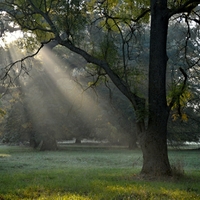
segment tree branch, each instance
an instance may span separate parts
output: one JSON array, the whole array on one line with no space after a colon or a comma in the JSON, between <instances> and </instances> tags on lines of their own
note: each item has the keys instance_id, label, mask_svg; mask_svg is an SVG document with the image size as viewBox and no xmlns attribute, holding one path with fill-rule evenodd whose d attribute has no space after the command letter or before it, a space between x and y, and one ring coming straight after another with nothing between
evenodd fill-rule
<instances>
[{"instance_id":1,"label":"tree branch","mask_svg":"<svg viewBox=\"0 0 200 200\"><path fill-rule=\"evenodd\" d=\"M131 90L129 86L112 70L107 62L99 59L90 55L85 51L75 46L71 43L68 41L64 41L60 39L58 42L61 45L66 47L72 51L82 56L88 63L92 63L99 66L104 69L112 81L116 86L131 102L135 110L137 110L141 108L142 107L141 104L143 105L145 101L144 99L131 92Z\"/></svg>"},{"instance_id":2,"label":"tree branch","mask_svg":"<svg viewBox=\"0 0 200 200\"><path fill-rule=\"evenodd\" d=\"M21 66L20 75L22 70L23 71L25 68L23 64L24 61L30 58L32 58L37 55L44 46L46 44L47 44L53 40L51 39L47 42L45 42L41 43L41 45L37 50L36 52L32 54L27 56L15 61L16 62L11 63L4 68L5 70L4 74L0 77L0 81L1 80L4 82L8 77L10 81L11 79L11 75L9 74L11 70L16 64L21 63Z\"/></svg>"},{"instance_id":3,"label":"tree branch","mask_svg":"<svg viewBox=\"0 0 200 200\"><path fill-rule=\"evenodd\" d=\"M169 18L176 14L185 13L191 14L189 13L196 7L197 7L200 2L199 0L189 0L187 1L182 5L176 8L173 8L169 10L168 17Z\"/></svg>"}]
</instances>

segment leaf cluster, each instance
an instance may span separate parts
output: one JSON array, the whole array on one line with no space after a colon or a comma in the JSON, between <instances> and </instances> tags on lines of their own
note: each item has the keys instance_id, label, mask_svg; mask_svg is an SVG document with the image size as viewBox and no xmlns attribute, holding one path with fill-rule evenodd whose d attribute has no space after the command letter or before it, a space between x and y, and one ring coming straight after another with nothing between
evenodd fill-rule
<instances>
[{"instance_id":1,"label":"leaf cluster","mask_svg":"<svg viewBox=\"0 0 200 200\"><path fill-rule=\"evenodd\" d=\"M69 1L59 0L60 1L52 0L44 0L40 1L32 0L13 0L12 3L5 3L4 10L9 13L10 16L12 16L13 21L19 25L24 32L29 31L35 35L37 40L41 42L45 42L51 40L49 39L55 38L56 34L61 35L66 39L74 39L79 35L75 32L82 30L86 22L86 18L85 14L84 5L81 0L73 0ZM30 34L30 38L34 36Z\"/></svg>"},{"instance_id":2,"label":"leaf cluster","mask_svg":"<svg viewBox=\"0 0 200 200\"><path fill-rule=\"evenodd\" d=\"M188 118L187 114L183 112L184 108L186 108L188 102L192 97L193 96L191 91L187 85L185 88L184 83L180 83L182 84L172 85L172 86L168 94L167 98L168 106L173 100L173 106L171 108L172 111L174 112L172 116L173 120L175 120L179 118L180 116L183 121L187 121L188 119Z\"/></svg>"}]
</instances>

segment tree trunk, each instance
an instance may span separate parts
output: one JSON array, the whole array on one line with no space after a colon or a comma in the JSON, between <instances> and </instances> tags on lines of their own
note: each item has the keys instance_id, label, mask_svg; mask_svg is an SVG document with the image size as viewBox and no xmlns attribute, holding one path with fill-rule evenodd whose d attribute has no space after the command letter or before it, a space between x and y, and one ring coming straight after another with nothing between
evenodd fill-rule
<instances>
[{"instance_id":1,"label":"tree trunk","mask_svg":"<svg viewBox=\"0 0 200 200\"><path fill-rule=\"evenodd\" d=\"M75 144L81 144L81 139L77 138L75 140Z\"/></svg>"},{"instance_id":2,"label":"tree trunk","mask_svg":"<svg viewBox=\"0 0 200 200\"><path fill-rule=\"evenodd\" d=\"M143 166L141 171L141 175L142 174L153 176L166 176L171 175L171 169L168 158L167 141L167 133L166 135L167 129L166 131L167 123L167 117L162 117L166 119L160 120L160 125L156 124L153 122L149 125L148 129L144 134L143 139L141 143L142 144L141 146L143 154Z\"/></svg>"},{"instance_id":3,"label":"tree trunk","mask_svg":"<svg viewBox=\"0 0 200 200\"><path fill-rule=\"evenodd\" d=\"M55 138L51 135L46 135L46 137L43 137L43 141L42 139L39 146L39 150L42 151L51 150L49 151L54 151L58 149L57 142Z\"/></svg>"},{"instance_id":4,"label":"tree trunk","mask_svg":"<svg viewBox=\"0 0 200 200\"><path fill-rule=\"evenodd\" d=\"M152 138L146 138L145 144L145 148L143 148L143 166L141 171L141 175L142 174L149 176L157 177L164 176L170 176L171 174L171 168L168 159L167 148L165 142L165 140L161 141L160 141L159 137L156 141L155 137L153 141Z\"/></svg>"},{"instance_id":5,"label":"tree trunk","mask_svg":"<svg viewBox=\"0 0 200 200\"><path fill-rule=\"evenodd\" d=\"M151 0L151 21L150 44L150 49L149 72L149 114L148 129L143 134L141 145L143 153L143 165L141 173L155 176L159 175L171 175L171 170L168 158L167 145L167 124L169 113L169 111L166 100L166 71L167 59L166 46L168 26L168 17L167 0Z\"/></svg>"},{"instance_id":6,"label":"tree trunk","mask_svg":"<svg viewBox=\"0 0 200 200\"><path fill-rule=\"evenodd\" d=\"M34 148L34 149L38 146L36 140L33 138L32 137L29 141L30 145L30 147Z\"/></svg>"}]
</instances>

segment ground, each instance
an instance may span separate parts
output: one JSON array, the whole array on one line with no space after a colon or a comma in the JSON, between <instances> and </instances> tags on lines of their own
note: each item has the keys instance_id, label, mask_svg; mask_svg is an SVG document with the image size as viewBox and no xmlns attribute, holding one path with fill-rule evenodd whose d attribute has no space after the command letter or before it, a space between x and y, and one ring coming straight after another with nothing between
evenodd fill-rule
<instances>
[{"instance_id":1,"label":"ground","mask_svg":"<svg viewBox=\"0 0 200 200\"><path fill-rule=\"evenodd\" d=\"M54 200L59 199L70 199L74 200L81 199L85 200L114 199L187 199L200 199L200 155L198 150L170 150L169 155L170 161L177 170L184 170L184 176L182 173L168 179L152 180L147 180L138 175L142 165L142 154L140 150L131 150L121 147L112 147L112 148L96 146L76 145L67 145L58 151L50 151L38 152L26 147L12 146L0 146L0 159L1 163L0 170L0 199L18 199L22 200L27 199L50 199Z\"/></svg>"}]
</instances>

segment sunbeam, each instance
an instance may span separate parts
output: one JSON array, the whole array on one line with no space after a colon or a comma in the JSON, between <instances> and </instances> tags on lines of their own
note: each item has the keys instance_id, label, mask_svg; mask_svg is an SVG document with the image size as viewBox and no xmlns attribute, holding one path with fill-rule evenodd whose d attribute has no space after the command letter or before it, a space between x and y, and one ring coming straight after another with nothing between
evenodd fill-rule
<instances>
[{"instance_id":1,"label":"sunbeam","mask_svg":"<svg viewBox=\"0 0 200 200\"><path fill-rule=\"evenodd\" d=\"M105 135L117 138L119 124L116 125L116 119L118 116L112 115L112 108L109 108L108 104L109 100L105 101L105 97L102 97L100 93L96 94L92 89L83 90L83 84L87 89L87 81L81 82L78 83L76 78L74 76L74 70L77 69L83 68L86 62L81 60L77 62L77 57L70 58L69 62L63 59L50 49L44 47L35 58L28 59L22 63L18 63L14 67L12 71L16 85L16 89L21 96L17 99L20 103L20 115L23 115L23 120L18 120L22 128L18 130L24 138L23 131L28 129L26 137L30 142L32 147L36 147L39 145L41 150L51 150L57 148L56 141L61 140L66 140L74 138L79 139L79 140L98 137L104 139ZM7 52L7 56L10 62L14 62L24 56L20 51L16 49L14 45L11 45Z\"/></svg>"},{"instance_id":2,"label":"sunbeam","mask_svg":"<svg viewBox=\"0 0 200 200\"><path fill-rule=\"evenodd\" d=\"M42 64L44 68L44 69L51 79L51 81L56 83L57 87L66 99L71 102L71 104L75 106L78 109L82 109L81 113L83 118L89 122L91 118L92 115L94 120L94 116L98 115L96 108L99 106L98 102L94 101L90 96L88 92L87 91L83 92L83 89L73 80L72 73L72 69L56 56L49 50L50 49L45 48L40 52L40 55L42 59ZM62 66L66 66L64 68L64 70Z\"/></svg>"}]
</instances>

